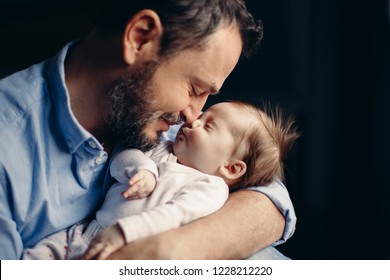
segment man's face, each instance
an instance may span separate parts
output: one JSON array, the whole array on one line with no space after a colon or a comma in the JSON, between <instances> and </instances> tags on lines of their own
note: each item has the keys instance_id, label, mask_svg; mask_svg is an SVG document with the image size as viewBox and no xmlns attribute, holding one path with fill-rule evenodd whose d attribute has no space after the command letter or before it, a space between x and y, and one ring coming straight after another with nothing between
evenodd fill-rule
<instances>
[{"instance_id":1,"label":"man's face","mask_svg":"<svg viewBox=\"0 0 390 280\"><path fill-rule=\"evenodd\" d=\"M135 70L133 69L127 78L121 80L114 89L112 96L116 96L112 101L112 123L113 131L118 140L129 146L143 150L149 150L159 143L161 132L168 130L170 125L177 122L181 117L187 122L192 122L198 117L209 95L218 92L225 80L237 63L241 53L242 45L240 34L234 26L222 28L208 38L207 46L200 50L196 48L183 50L174 56L164 60L160 64L152 61L147 63Z\"/></svg>"}]
</instances>

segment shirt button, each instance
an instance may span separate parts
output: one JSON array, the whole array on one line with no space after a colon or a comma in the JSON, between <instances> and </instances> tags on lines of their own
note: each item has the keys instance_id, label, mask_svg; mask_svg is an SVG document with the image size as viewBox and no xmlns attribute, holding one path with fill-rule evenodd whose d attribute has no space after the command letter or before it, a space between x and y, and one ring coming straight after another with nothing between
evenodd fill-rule
<instances>
[{"instance_id":1,"label":"shirt button","mask_svg":"<svg viewBox=\"0 0 390 280\"><path fill-rule=\"evenodd\" d=\"M98 157L95 159L95 163L98 165L102 163L102 157Z\"/></svg>"},{"instance_id":2,"label":"shirt button","mask_svg":"<svg viewBox=\"0 0 390 280\"><path fill-rule=\"evenodd\" d=\"M93 141L89 141L88 143L91 148L95 149L97 146L95 142Z\"/></svg>"}]
</instances>

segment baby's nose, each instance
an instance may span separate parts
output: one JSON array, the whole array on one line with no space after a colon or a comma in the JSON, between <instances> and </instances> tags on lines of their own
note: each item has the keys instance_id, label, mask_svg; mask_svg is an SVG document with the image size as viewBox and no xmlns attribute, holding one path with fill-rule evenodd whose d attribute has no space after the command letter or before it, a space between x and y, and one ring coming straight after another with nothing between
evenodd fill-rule
<instances>
[{"instance_id":1,"label":"baby's nose","mask_svg":"<svg viewBox=\"0 0 390 280\"><path fill-rule=\"evenodd\" d=\"M200 125L200 121L201 120L197 119L196 120L188 124L189 127L193 129L199 127Z\"/></svg>"}]
</instances>

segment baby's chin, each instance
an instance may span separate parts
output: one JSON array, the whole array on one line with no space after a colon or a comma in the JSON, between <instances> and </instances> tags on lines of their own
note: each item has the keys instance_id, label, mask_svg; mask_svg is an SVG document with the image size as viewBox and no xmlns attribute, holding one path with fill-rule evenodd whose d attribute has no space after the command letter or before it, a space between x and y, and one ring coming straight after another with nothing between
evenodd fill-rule
<instances>
[{"instance_id":1,"label":"baby's chin","mask_svg":"<svg viewBox=\"0 0 390 280\"><path fill-rule=\"evenodd\" d=\"M207 170L201 170L203 169L202 166L199 166L199 162L197 165L196 162L187 156L175 151L175 147L176 139L172 147L173 148L172 153L176 156L177 160L177 163L181 164L188 167L192 168L204 173L211 174L211 173L204 172Z\"/></svg>"}]
</instances>

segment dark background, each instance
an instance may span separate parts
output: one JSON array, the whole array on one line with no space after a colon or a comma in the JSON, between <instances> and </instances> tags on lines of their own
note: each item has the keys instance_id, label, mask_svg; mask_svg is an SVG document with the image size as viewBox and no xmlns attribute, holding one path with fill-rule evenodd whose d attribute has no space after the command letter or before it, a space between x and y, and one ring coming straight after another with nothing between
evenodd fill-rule
<instances>
[{"instance_id":1,"label":"dark background","mask_svg":"<svg viewBox=\"0 0 390 280\"><path fill-rule=\"evenodd\" d=\"M287 243L278 247L284 253L294 259L390 259L390 225L388 201L390 196L389 141L387 137L390 87L390 27L388 0L251 0L246 3L255 16L263 20L265 28L265 36L262 44L256 55L250 59L242 61L225 83L220 97L212 97L207 105L226 99L243 99L253 102L264 100L281 105L287 113L295 115L298 128L303 133L286 160L287 172L286 183L295 206L298 220L295 234ZM93 22L101 1L0 0L0 78L55 54L68 41L86 34Z\"/></svg>"}]
</instances>

